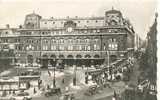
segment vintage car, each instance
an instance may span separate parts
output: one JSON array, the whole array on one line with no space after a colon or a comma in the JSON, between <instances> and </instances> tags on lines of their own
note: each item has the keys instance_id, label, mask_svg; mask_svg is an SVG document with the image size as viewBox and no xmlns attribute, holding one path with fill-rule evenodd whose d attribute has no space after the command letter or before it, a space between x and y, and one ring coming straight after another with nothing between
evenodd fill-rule
<instances>
[{"instance_id":1,"label":"vintage car","mask_svg":"<svg viewBox=\"0 0 160 100\"><path fill-rule=\"evenodd\" d=\"M149 86L149 81L147 80L145 80L138 85L138 90L141 92L143 92L146 87Z\"/></svg>"},{"instance_id":2,"label":"vintage car","mask_svg":"<svg viewBox=\"0 0 160 100\"><path fill-rule=\"evenodd\" d=\"M158 94L157 93L157 88L155 84L150 84L149 87L149 94L154 95Z\"/></svg>"},{"instance_id":3,"label":"vintage car","mask_svg":"<svg viewBox=\"0 0 160 100\"><path fill-rule=\"evenodd\" d=\"M61 95L61 89L59 88L50 88L52 89L48 89L44 92L44 96L49 97L50 96L57 95Z\"/></svg>"},{"instance_id":4,"label":"vintage car","mask_svg":"<svg viewBox=\"0 0 160 100\"><path fill-rule=\"evenodd\" d=\"M16 94L12 96L11 96L10 100L31 100L32 99L31 95L30 97L28 92L20 92Z\"/></svg>"},{"instance_id":5,"label":"vintage car","mask_svg":"<svg viewBox=\"0 0 160 100\"><path fill-rule=\"evenodd\" d=\"M74 100L75 98L75 92L67 92L63 94L63 100Z\"/></svg>"},{"instance_id":6,"label":"vintage car","mask_svg":"<svg viewBox=\"0 0 160 100\"><path fill-rule=\"evenodd\" d=\"M93 85L89 87L84 93L84 95L90 96L96 94L98 89L96 88L98 88L97 85Z\"/></svg>"}]
</instances>

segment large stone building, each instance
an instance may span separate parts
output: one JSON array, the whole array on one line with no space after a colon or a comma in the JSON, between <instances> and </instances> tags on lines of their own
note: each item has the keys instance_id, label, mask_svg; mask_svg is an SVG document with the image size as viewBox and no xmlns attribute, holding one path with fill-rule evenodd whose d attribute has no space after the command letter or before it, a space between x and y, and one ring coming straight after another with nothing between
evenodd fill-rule
<instances>
[{"instance_id":1,"label":"large stone building","mask_svg":"<svg viewBox=\"0 0 160 100\"><path fill-rule=\"evenodd\" d=\"M68 17L59 19L55 18L45 19L38 15L33 13L26 15L25 19L24 26L16 29L9 28L4 31L11 31L7 34L6 32L1 32L1 44L13 44L17 55L17 61L24 63L40 63L46 66L50 64L50 61L52 61L51 63L58 61L63 63L65 65L71 65L75 64L79 65L99 64L106 63L109 61L111 62L117 59L124 57L124 53L129 49L134 49L134 39L135 33L132 26L128 20L124 19L121 12L113 9L112 10L106 11L104 16L100 17L85 17L81 18L77 16L73 18ZM8 35L12 33L16 35L10 36Z\"/></svg>"}]
</instances>

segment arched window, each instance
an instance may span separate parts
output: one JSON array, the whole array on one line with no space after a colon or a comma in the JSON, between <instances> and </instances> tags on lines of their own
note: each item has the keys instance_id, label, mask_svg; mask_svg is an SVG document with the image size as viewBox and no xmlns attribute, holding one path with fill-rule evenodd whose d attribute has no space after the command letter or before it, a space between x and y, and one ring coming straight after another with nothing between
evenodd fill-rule
<instances>
[{"instance_id":1,"label":"arched window","mask_svg":"<svg viewBox=\"0 0 160 100\"><path fill-rule=\"evenodd\" d=\"M52 39L52 43L56 43L56 40L54 39Z\"/></svg>"},{"instance_id":2,"label":"arched window","mask_svg":"<svg viewBox=\"0 0 160 100\"><path fill-rule=\"evenodd\" d=\"M91 56L87 54L86 56L85 54L85 58L91 58Z\"/></svg>"},{"instance_id":3,"label":"arched window","mask_svg":"<svg viewBox=\"0 0 160 100\"><path fill-rule=\"evenodd\" d=\"M84 42L89 43L90 40L88 38L84 40L86 41Z\"/></svg>"},{"instance_id":4,"label":"arched window","mask_svg":"<svg viewBox=\"0 0 160 100\"><path fill-rule=\"evenodd\" d=\"M112 20L110 24L113 25L117 25L117 22L114 20Z\"/></svg>"},{"instance_id":5,"label":"arched window","mask_svg":"<svg viewBox=\"0 0 160 100\"><path fill-rule=\"evenodd\" d=\"M82 56L81 55L77 55L76 58L82 58Z\"/></svg>"},{"instance_id":6,"label":"arched window","mask_svg":"<svg viewBox=\"0 0 160 100\"><path fill-rule=\"evenodd\" d=\"M68 55L67 58L73 58L73 55Z\"/></svg>"},{"instance_id":7,"label":"arched window","mask_svg":"<svg viewBox=\"0 0 160 100\"><path fill-rule=\"evenodd\" d=\"M45 39L44 38L43 43L47 44L45 43L48 43L48 40Z\"/></svg>"},{"instance_id":8,"label":"arched window","mask_svg":"<svg viewBox=\"0 0 160 100\"><path fill-rule=\"evenodd\" d=\"M77 39L77 43L80 43L82 41L79 39Z\"/></svg>"},{"instance_id":9,"label":"arched window","mask_svg":"<svg viewBox=\"0 0 160 100\"><path fill-rule=\"evenodd\" d=\"M64 55L59 55L59 58L65 58Z\"/></svg>"},{"instance_id":10,"label":"arched window","mask_svg":"<svg viewBox=\"0 0 160 100\"><path fill-rule=\"evenodd\" d=\"M93 56L95 57L93 58L99 58L101 57L97 54Z\"/></svg>"},{"instance_id":11,"label":"arched window","mask_svg":"<svg viewBox=\"0 0 160 100\"><path fill-rule=\"evenodd\" d=\"M61 39L60 38L59 43L64 43L64 41L65 40Z\"/></svg>"},{"instance_id":12,"label":"arched window","mask_svg":"<svg viewBox=\"0 0 160 100\"><path fill-rule=\"evenodd\" d=\"M99 39L94 39L94 42L97 43L98 43Z\"/></svg>"},{"instance_id":13,"label":"arched window","mask_svg":"<svg viewBox=\"0 0 160 100\"><path fill-rule=\"evenodd\" d=\"M72 43L72 39L68 39L68 43Z\"/></svg>"}]
</instances>

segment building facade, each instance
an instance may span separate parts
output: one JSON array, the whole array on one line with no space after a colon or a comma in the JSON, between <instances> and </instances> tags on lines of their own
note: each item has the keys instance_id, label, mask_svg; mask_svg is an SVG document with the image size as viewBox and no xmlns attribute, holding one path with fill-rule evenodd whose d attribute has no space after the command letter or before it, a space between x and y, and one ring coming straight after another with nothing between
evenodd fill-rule
<instances>
[{"instance_id":1,"label":"building facade","mask_svg":"<svg viewBox=\"0 0 160 100\"><path fill-rule=\"evenodd\" d=\"M106 11L104 16L100 17L85 17L81 18L76 16L75 18L65 17L67 18L59 18L61 19L55 18L45 19L38 15L34 13L28 14L25 18L24 26L16 29L14 37L16 43L15 43L14 47L18 57L17 61L24 63L40 63L47 66L57 60L65 65L70 65L77 64L78 66L92 64L101 64L114 61L117 59L124 57L124 53L129 49L134 49L134 39L135 33L133 28L129 21L123 18L122 13L119 11L112 9L113 10ZM11 39L8 36L7 39ZM0 38L3 39L3 37Z\"/></svg>"}]
</instances>

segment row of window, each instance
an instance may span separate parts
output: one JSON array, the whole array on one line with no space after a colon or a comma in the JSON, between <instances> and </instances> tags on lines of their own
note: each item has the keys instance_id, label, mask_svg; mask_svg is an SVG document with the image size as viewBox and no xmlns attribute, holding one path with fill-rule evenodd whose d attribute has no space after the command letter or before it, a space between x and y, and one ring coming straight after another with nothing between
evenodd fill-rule
<instances>
[{"instance_id":1,"label":"row of window","mask_svg":"<svg viewBox=\"0 0 160 100\"><path fill-rule=\"evenodd\" d=\"M62 50L60 51L67 50L72 50L70 51L75 50L81 50L90 51L91 50L91 46L85 45L76 45L72 46L74 45L64 46L58 46L52 45L51 48L51 50L57 51L58 50ZM26 50L40 50L40 48L38 45L36 49L34 46L30 45L28 46L26 46ZM42 48L42 50L50 50L50 47L46 45L43 45ZM93 50L100 50L100 46L98 45L94 45Z\"/></svg>"},{"instance_id":2,"label":"row of window","mask_svg":"<svg viewBox=\"0 0 160 100\"><path fill-rule=\"evenodd\" d=\"M101 40L97 39L92 39L94 40L88 39L54 39L50 40L44 39L43 41L42 39L42 43L46 44L51 42L50 41L53 43L90 43L91 41L95 43L97 43ZM40 38L39 40L27 39L25 43L39 43L40 42Z\"/></svg>"},{"instance_id":3,"label":"row of window","mask_svg":"<svg viewBox=\"0 0 160 100\"><path fill-rule=\"evenodd\" d=\"M100 39L96 39L90 40L92 39L52 39L51 42L54 43L88 43L92 42L97 43L101 40ZM41 41L39 40L27 39L25 43L38 43ZM9 39L2 39L4 40L0 39L0 43L10 43ZM110 41L108 42L116 42L118 41L114 38L112 38L108 40ZM46 44L50 42L50 40L48 40L44 39L44 40L41 42ZM14 42L20 42L20 39L15 39Z\"/></svg>"},{"instance_id":4,"label":"row of window","mask_svg":"<svg viewBox=\"0 0 160 100\"><path fill-rule=\"evenodd\" d=\"M15 43L20 42L20 39L16 39L12 40L14 39L10 39L4 38L6 39L0 39L0 43L13 43L14 42Z\"/></svg>"},{"instance_id":5,"label":"row of window","mask_svg":"<svg viewBox=\"0 0 160 100\"><path fill-rule=\"evenodd\" d=\"M54 45L51 45L51 47L46 45L43 45L42 48L42 50L48 50L59 51L57 50L63 51L67 50L72 51L74 50L81 51L81 50L88 51L92 50L97 51L101 49L102 48L98 45L94 44L93 47L93 48L89 45L70 45L66 46L62 45L58 46ZM106 50L107 47L109 50L118 50L118 45L119 44L113 43L109 44L108 46L104 45L103 49ZM40 50L41 48L39 46L35 46L29 45L30 46L26 46L26 50Z\"/></svg>"},{"instance_id":6,"label":"row of window","mask_svg":"<svg viewBox=\"0 0 160 100\"><path fill-rule=\"evenodd\" d=\"M92 29L88 30L90 29L86 29L80 30L82 29L77 29L73 31L74 34L83 33L87 33L85 34L90 33L115 33L122 32L120 33L125 32L125 30L117 29ZM32 31L22 32L22 35L34 35L38 34L45 35L49 35L64 34L68 34L67 30L63 30L65 29L61 30L50 31L36 32Z\"/></svg>"},{"instance_id":7,"label":"row of window","mask_svg":"<svg viewBox=\"0 0 160 100\"><path fill-rule=\"evenodd\" d=\"M9 45L2 45L1 44L0 49L11 49ZM15 48L13 49L20 50L21 50L21 47L18 45L17 45L13 47Z\"/></svg>"},{"instance_id":8,"label":"row of window","mask_svg":"<svg viewBox=\"0 0 160 100\"><path fill-rule=\"evenodd\" d=\"M77 21L77 23L86 22L87 23L93 22L93 20L91 21L91 20L86 20L86 21ZM51 23L50 21L45 21L44 24L48 24L48 23ZM60 22L61 24L64 24L65 23L65 21L62 21ZM98 23L100 21L96 20L94 21L95 23ZM52 24L56 24L56 21L52 21ZM59 22L58 23L59 23Z\"/></svg>"}]
</instances>

